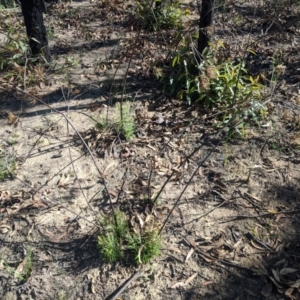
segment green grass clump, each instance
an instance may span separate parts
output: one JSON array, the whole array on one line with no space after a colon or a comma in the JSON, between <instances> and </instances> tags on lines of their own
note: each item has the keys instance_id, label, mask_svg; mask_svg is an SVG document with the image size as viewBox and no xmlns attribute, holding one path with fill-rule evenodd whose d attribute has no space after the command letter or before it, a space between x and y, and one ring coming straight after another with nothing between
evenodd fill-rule
<instances>
[{"instance_id":1,"label":"green grass clump","mask_svg":"<svg viewBox=\"0 0 300 300\"><path fill-rule=\"evenodd\" d=\"M14 8L19 6L19 4L14 0L2 0L0 3L0 10L4 10L8 8Z\"/></svg>"},{"instance_id":2,"label":"green grass clump","mask_svg":"<svg viewBox=\"0 0 300 300\"><path fill-rule=\"evenodd\" d=\"M142 0L137 2L137 15L141 23L143 28L152 31L157 31L161 29L175 29L182 28L183 24L182 23L182 17L189 12L182 10L180 1L169 1L171 0L163 1L152 1Z\"/></svg>"},{"instance_id":3,"label":"green grass clump","mask_svg":"<svg viewBox=\"0 0 300 300\"><path fill-rule=\"evenodd\" d=\"M103 218L99 221L103 228L103 232L98 236L98 245L105 261L109 262L113 262L118 259L123 257L122 245L124 242L125 237L128 231L128 225L125 214L118 210L116 210L115 215L112 215L107 218Z\"/></svg>"},{"instance_id":4,"label":"green grass clump","mask_svg":"<svg viewBox=\"0 0 300 300\"><path fill-rule=\"evenodd\" d=\"M124 136L125 140L130 140L134 136L135 130L135 122L134 115L130 101L126 101L122 103L118 102L115 106L115 112L114 117L108 117L108 112L102 114L96 119L95 117L95 127L100 130L103 130L111 128L114 129L117 134Z\"/></svg>"},{"instance_id":5,"label":"green grass clump","mask_svg":"<svg viewBox=\"0 0 300 300\"><path fill-rule=\"evenodd\" d=\"M100 222L102 229L98 237L98 246L105 262L112 263L118 260L132 261L136 264L148 264L152 259L160 254L161 244L161 240L157 229L145 227L139 234L131 231L129 227L129 224L124 213L119 210L115 210L114 215L111 215L106 218L101 218Z\"/></svg>"},{"instance_id":6,"label":"green grass clump","mask_svg":"<svg viewBox=\"0 0 300 300\"><path fill-rule=\"evenodd\" d=\"M153 230L147 232L147 231L140 235L136 234L127 234L127 249L131 251L131 255L134 260L136 264L145 264L151 261L152 258L157 256L160 254L160 250L162 245L160 237L157 230Z\"/></svg>"},{"instance_id":7,"label":"green grass clump","mask_svg":"<svg viewBox=\"0 0 300 300\"><path fill-rule=\"evenodd\" d=\"M133 115L131 104L130 102L126 101L127 102L119 103L119 102L116 104L117 116L115 125L116 131L123 134L126 140L130 140L133 136L135 132L134 116Z\"/></svg>"},{"instance_id":8,"label":"green grass clump","mask_svg":"<svg viewBox=\"0 0 300 300\"><path fill-rule=\"evenodd\" d=\"M10 274L19 279L20 281L25 282L28 280L31 275L33 267L33 253L31 248L27 251L26 256L23 261L17 269L14 268L9 265L5 259L2 259L0 256L0 264L2 260L4 266Z\"/></svg>"},{"instance_id":9,"label":"green grass clump","mask_svg":"<svg viewBox=\"0 0 300 300\"><path fill-rule=\"evenodd\" d=\"M3 158L0 158L0 181L4 181L4 180L12 178L13 177L12 173L13 174L16 168L16 162L15 158L7 159Z\"/></svg>"}]
</instances>

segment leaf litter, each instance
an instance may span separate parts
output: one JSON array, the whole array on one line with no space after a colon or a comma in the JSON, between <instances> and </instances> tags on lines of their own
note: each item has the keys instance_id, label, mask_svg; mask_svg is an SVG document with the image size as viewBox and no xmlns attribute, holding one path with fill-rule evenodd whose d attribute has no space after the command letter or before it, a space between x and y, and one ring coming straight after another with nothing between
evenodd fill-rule
<instances>
[{"instance_id":1,"label":"leaf litter","mask_svg":"<svg viewBox=\"0 0 300 300\"><path fill-rule=\"evenodd\" d=\"M299 122L289 111L299 109L280 103L277 109L274 122L280 124L282 137L276 135L270 126L262 126L262 131L253 130L242 145L221 145L200 168L173 212L173 204L195 170L219 137L212 134L213 128L207 117L178 101L165 101L161 98L159 103L152 101L145 103L137 100L139 131L131 142L119 143L120 138L108 131L100 132L94 129L92 121L83 118L83 114L74 114L75 123L89 147L98 156L97 163L108 186L108 191L103 191L101 180L88 156L80 159L81 150L74 141L72 157L64 146L70 139L62 124L48 129L50 143L60 146L59 156L43 150L31 151L30 142L39 138L37 131L28 132L27 128L44 127L39 118L25 118L16 113L9 114L1 127L1 136L8 136L7 130L12 132L15 125L23 132L22 147L16 148L17 155L27 157L27 162L18 169L15 180L1 184L1 213L4 217L0 222L2 244L1 257L21 258L20 268L26 265L26 258L17 245L28 241L28 235L36 245L35 251L47 251L34 265L34 275L22 291L29 296L33 288L41 300L50 294L59 296L62 290L72 292L70 298L89 299L105 299L136 271L133 267L103 265L95 246L95 237L86 235L98 228L95 220L100 213L109 213L106 197L112 195L115 202L129 214L131 226L138 232L147 224L153 224L157 217L160 226L172 211L163 233L165 250L153 265L144 271L144 277L137 278L121 296L125 299L172 299L180 296L208 299L257 299L260 295L274 299L281 299L276 292L295 300L299 294L298 222L299 196L299 151L293 146L297 141L297 131L293 129ZM57 31L68 26L71 33L83 38L84 34L108 41L116 28L109 27L90 31L77 19L68 15L81 10L81 20L86 20L93 16L95 21L106 16L118 22L123 11L116 3L106 4L102 1L97 9L91 4L83 9L77 2L61 8L66 17L55 23ZM129 53L142 53L144 43L139 43L134 50L132 39L122 41L122 50L115 51L115 59L103 59L99 67L93 64L99 54L93 48L88 54L90 61L81 65L89 70L85 73L71 78L73 86L88 76L89 82L95 78L101 82L101 76L122 61L122 51ZM150 62L157 49L144 35L146 46L151 44L149 57L133 57L136 68L130 68L135 75L140 75L147 68L141 62ZM298 90L289 95L290 83L283 82L282 92L275 95L288 103L288 98L297 101ZM160 204L154 207L152 201L167 178L169 180L159 198ZM223 22L229 31L235 19L225 14ZM6 291L11 290L20 293L18 286L9 287L9 280L1 279ZM257 45L255 50L269 60L269 50ZM46 86L45 94L53 92L60 85L54 77L54 86ZM264 37L273 43L280 37L270 30L270 34ZM230 12L236 15L241 8L233 5ZM48 260L53 261L51 274L47 273ZM78 102L74 99L67 102L70 107L76 107ZM66 35L58 43L71 43ZM188 158L189 153L201 146L193 157ZM59 179L54 182L43 180L52 176ZM148 92L143 95L150 99L157 96ZM3 264L0 271L7 276L8 271ZM238 51L238 46L233 42L231 51ZM52 276L52 271L65 279L59 283L60 277ZM228 273L239 274L231 281ZM135 84L139 87L144 81L139 79ZM145 80L145 85L151 90L151 84ZM89 107L95 104L91 95ZM75 171L70 165L70 159L75 164ZM25 167L30 170L30 176L24 172ZM287 67L285 72L292 73L292 68ZM76 180L71 177L72 172L76 173ZM246 21L242 29L248 30ZM251 23L258 25L258 19ZM296 74L290 74L287 81ZM39 90L31 90L35 95ZM35 183L33 189L30 181Z\"/></svg>"}]
</instances>

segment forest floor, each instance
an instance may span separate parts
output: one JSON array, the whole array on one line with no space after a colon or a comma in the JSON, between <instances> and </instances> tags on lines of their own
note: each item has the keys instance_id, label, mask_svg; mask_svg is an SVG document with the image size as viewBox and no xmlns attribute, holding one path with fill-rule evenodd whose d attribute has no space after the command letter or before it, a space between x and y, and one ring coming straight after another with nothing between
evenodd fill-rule
<instances>
[{"instance_id":1,"label":"forest floor","mask_svg":"<svg viewBox=\"0 0 300 300\"><path fill-rule=\"evenodd\" d=\"M96 0L51 5L45 19L53 60L50 66L18 64L12 56L20 53L20 49L5 47L12 36L20 47L19 39L25 36L20 8L0 10L0 58L11 63L0 68L0 178L0 252L0 298L8 300L21 299L115 299L111 295L128 279L137 274L118 299L229 299L300 299L300 131L300 23L299 2L288 1L278 9L264 0L259 8L256 1L225 1L215 14L215 39L224 41L228 59L242 58L248 44L256 54L250 63L255 72L261 74L265 87L264 100L269 106L269 115L259 126L247 127L243 136L226 140L226 127L221 131L214 126L214 118L198 104L187 105L186 101L167 98L162 92L163 86L154 77L154 61L165 59L176 32L169 30L153 33L138 30L133 4L115 1L108 2ZM139 267L129 262L105 263L102 259L97 244L99 217L111 213L113 207L124 210L133 227L140 226L147 214L155 215L160 225L167 221L162 231L163 248L160 255L147 265ZM95 127L95 119L112 120L118 113L115 103L130 99L136 127L134 137L127 141L111 127L100 130ZM182 8L191 11L184 24L190 33L197 32L198 9L193 1ZM286 71L274 81L270 79L277 65L283 65ZM151 209L146 199L154 199L162 188L157 202ZM87 150L79 136L84 139L91 152Z\"/></svg>"}]
</instances>

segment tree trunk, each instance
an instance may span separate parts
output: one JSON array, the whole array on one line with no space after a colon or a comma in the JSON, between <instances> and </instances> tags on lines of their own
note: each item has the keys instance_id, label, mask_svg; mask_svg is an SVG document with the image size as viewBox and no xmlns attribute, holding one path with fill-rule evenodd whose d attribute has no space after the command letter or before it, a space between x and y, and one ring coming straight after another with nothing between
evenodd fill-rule
<instances>
[{"instance_id":1,"label":"tree trunk","mask_svg":"<svg viewBox=\"0 0 300 300\"><path fill-rule=\"evenodd\" d=\"M204 49L207 47L211 37L213 33L213 14L214 4L215 0L202 0L201 14L200 15L199 29L198 50L200 54L202 54Z\"/></svg>"},{"instance_id":2,"label":"tree trunk","mask_svg":"<svg viewBox=\"0 0 300 300\"><path fill-rule=\"evenodd\" d=\"M49 62L51 61L51 57L46 33L46 29L44 25L43 14L43 0L21 0L21 6L27 33L29 41L29 45L32 53L32 55L43 55L46 61Z\"/></svg>"}]
</instances>

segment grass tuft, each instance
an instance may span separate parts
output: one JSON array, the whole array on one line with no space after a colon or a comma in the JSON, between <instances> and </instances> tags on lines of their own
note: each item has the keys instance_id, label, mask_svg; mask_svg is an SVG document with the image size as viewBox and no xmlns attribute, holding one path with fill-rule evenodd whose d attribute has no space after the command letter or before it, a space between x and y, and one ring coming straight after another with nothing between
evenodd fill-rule
<instances>
[{"instance_id":1,"label":"grass tuft","mask_svg":"<svg viewBox=\"0 0 300 300\"><path fill-rule=\"evenodd\" d=\"M98 246L105 262L112 263L121 260L131 261L137 264L147 264L154 258L159 255L162 243L157 229L149 226L144 228L142 232L138 233L132 232L130 229L129 224L124 213L119 210L115 210L115 214L111 215L106 218L101 218L100 222L102 229L98 237Z\"/></svg>"}]
</instances>

